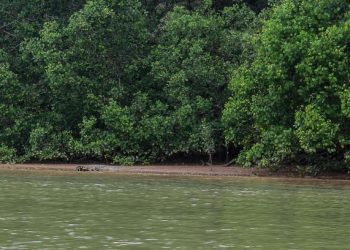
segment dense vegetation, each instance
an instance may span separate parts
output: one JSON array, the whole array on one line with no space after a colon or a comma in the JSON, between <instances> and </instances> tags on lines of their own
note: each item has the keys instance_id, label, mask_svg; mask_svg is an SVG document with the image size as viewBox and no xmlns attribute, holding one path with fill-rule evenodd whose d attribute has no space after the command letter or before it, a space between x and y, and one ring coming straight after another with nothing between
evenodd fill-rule
<instances>
[{"instance_id":1,"label":"dense vegetation","mask_svg":"<svg viewBox=\"0 0 350 250\"><path fill-rule=\"evenodd\" d=\"M67 0L63 1L17 0L2 0L0 8L0 162L27 161L56 161L93 160L125 164L156 162L175 157L197 156L206 161L231 159L237 155L237 162L242 165L278 168L286 164L305 166L315 171L336 166L345 170L350 159L350 69L349 64L350 42L350 4L345 0L283 0L279 1L251 0L181 1L159 0Z\"/></svg>"}]
</instances>

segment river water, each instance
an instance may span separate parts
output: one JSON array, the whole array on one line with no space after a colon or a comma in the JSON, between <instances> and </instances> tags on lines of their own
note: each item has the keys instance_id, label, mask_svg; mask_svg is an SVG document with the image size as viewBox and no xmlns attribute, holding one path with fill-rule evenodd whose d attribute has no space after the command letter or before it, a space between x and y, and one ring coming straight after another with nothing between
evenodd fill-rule
<instances>
[{"instance_id":1,"label":"river water","mask_svg":"<svg viewBox=\"0 0 350 250\"><path fill-rule=\"evenodd\" d=\"M207 179L203 178L126 176L95 174L67 174L0 171L0 249L183 249L265 249L269 250L290 249L350 249L350 186L348 182L315 182L250 179Z\"/></svg>"}]
</instances>

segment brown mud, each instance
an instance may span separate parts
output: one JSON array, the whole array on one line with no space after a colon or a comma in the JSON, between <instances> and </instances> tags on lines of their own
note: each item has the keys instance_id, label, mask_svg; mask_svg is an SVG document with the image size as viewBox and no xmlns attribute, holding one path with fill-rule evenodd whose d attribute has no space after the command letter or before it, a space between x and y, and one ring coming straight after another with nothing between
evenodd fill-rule
<instances>
[{"instance_id":1,"label":"brown mud","mask_svg":"<svg viewBox=\"0 0 350 250\"><path fill-rule=\"evenodd\" d=\"M248 168L244 168L237 166L229 166L229 167L222 165L204 166L200 165L162 165L140 166L125 166L81 164L0 164L0 170L18 170L39 171L44 170L48 171L77 172L81 171L126 174L156 175L187 176L194 176L241 177L260 177L285 178L323 179L350 180L350 175L341 173L323 173L317 176L302 176L296 171L293 168L281 170L276 172L272 172L266 169Z\"/></svg>"}]
</instances>

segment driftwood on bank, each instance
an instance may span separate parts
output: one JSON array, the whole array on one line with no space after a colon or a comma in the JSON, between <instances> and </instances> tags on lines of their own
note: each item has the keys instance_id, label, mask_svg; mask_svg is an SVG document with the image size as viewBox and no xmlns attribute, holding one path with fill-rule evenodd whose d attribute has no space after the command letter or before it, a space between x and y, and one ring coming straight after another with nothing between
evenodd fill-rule
<instances>
[{"instance_id":1,"label":"driftwood on bank","mask_svg":"<svg viewBox=\"0 0 350 250\"><path fill-rule=\"evenodd\" d=\"M224 165L227 167L233 165L235 161L235 159L233 159Z\"/></svg>"}]
</instances>

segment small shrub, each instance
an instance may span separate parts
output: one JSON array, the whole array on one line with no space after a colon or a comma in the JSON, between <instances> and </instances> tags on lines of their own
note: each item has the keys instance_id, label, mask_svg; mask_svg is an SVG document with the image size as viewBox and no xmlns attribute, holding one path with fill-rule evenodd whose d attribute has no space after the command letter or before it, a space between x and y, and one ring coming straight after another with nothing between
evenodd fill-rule
<instances>
[{"instance_id":1,"label":"small shrub","mask_svg":"<svg viewBox=\"0 0 350 250\"><path fill-rule=\"evenodd\" d=\"M5 145L0 145L0 162L3 163L14 163L16 158L16 150Z\"/></svg>"}]
</instances>

